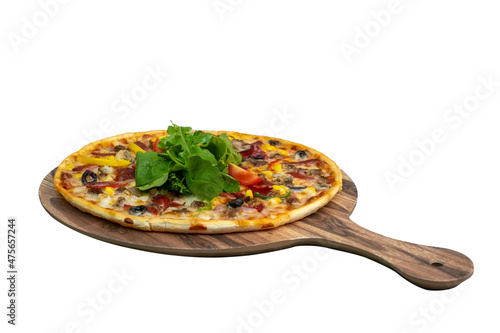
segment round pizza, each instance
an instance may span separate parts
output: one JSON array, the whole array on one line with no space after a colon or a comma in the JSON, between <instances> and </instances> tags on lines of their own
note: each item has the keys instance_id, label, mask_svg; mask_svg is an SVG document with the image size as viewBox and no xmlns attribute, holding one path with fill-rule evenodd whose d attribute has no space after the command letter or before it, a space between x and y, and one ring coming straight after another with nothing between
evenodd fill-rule
<instances>
[{"instance_id":1,"label":"round pizza","mask_svg":"<svg viewBox=\"0 0 500 333\"><path fill-rule=\"evenodd\" d=\"M342 174L336 163L318 151L300 144L277 138L226 131L194 131L189 127L182 127L174 124L163 130L122 134L91 143L69 156L59 165L54 178L55 189L72 205L80 210L123 226L148 231L187 233L223 233L269 229L302 219L326 205L342 187Z\"/></svg>"}]
</instances>

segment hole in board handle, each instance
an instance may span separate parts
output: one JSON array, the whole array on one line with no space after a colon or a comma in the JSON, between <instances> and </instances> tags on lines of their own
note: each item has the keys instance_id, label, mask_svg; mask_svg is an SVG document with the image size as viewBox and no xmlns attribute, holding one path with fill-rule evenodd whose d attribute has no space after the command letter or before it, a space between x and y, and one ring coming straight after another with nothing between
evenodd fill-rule
<instances>
[{"instance_id":1,"label":"hole in board handle","mask_svg":"<svg viewBox=\"0 0 500 333\"><path fill-rule=\"evenodd\" d=\"M445 265L441 262L435 261L431 263L431 266L436 267L441 267Z\"/></svg>"}]
</instances>

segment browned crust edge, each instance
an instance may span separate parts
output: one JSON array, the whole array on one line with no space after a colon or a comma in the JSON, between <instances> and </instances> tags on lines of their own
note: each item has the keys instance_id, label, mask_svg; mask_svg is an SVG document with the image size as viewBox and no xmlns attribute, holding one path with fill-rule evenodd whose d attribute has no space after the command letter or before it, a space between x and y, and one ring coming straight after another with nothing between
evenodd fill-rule
<instances>
[{"instance_id":1,"label":"browned crust edge","mask_svg":"<svg viewBox=\"0 0 500 333\"><path fill-rule=\"evenodd\" d=\"M329 202L342 188L342 174L337 164L325 155L315 149L288 140L260 135L247 134L231 131L205 131L217 135L224 132L228 135L257 137L262 141L273 139L308 150L327 163L335 176L334 181L331 188L318 198L298 208L279 214L275 217L250 220L210 220L187 218L168 218L136 216L101 207L75 195L62 187L61 174L67 165L74 163L78 155L92 151L101 144L105 145L121 139L131 140L141 138L146 135L157 136L163 136L167 134L165 130L157 130L142 132L121 134L90 143L64 159L57 169L54 178L54 184L56 191L62 195L69 203L80 210L109 221L114 222L126 227L149 231L184 233L202 233L206 234L240 232L267 229L276 227L299 220L315 212ZM205 226L205 229L199 226Z\"/></svg>"}]
</instances>

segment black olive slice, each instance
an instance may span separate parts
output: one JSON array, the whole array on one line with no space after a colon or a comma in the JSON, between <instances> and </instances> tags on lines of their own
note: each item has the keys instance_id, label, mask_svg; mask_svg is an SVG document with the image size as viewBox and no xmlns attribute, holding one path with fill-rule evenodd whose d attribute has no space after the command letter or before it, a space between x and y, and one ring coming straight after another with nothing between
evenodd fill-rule
<instances>
[{"instance_id":1,"label":"black olive slice","mask_svg":"<svg viewBox=\"0 0 500 333\"><path fill-rule=\"evenodd\" d=\"M88 185L86 184L97 182L98 178L98 176L94 172L90 170L86 170L83 174L81 178L83 185ZM88 179L89 177L90 179L90 180Z\"/></svg>"},{"instance_id":2,"label":"black olive slice","mask_svg":"<svg viewBox=\"0 0 500 333\"><path fill-rule=\"evenodd\" d=\"M307 152L302 150L298 150L294 155L294 158L300 160L307 158Z\"/></svg>"},{"instance_id":3,"label":"black olive slice","mask_svg":"<svg viewBox=\"0 0 500 333\"><path fill-rule=\"evenodd\" d=\"M129 214L137 216L140 216L146 213L147 211L147 210L146 206L142 205L138 205L140 206L133 206L129 208Z\"/></svg>"},{"instance_id":4,"label":"black olive slice","mask_svg":"<svg viewBox=\"0 0 500 333\"><path fill-rule=\"evenodd\" d=\"M232 208L236 208L242 206L244 202L244 199L241 197L230 201L227 203L228 207Z\"/></svg>"}]
</instances>

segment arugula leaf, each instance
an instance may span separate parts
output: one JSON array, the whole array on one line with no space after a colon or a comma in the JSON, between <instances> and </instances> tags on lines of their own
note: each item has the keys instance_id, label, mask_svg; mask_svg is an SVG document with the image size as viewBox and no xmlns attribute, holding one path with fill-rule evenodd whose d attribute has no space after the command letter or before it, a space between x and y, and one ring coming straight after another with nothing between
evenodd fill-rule
<instances>
[{"instance_id":1,"label":"arugula leaf","mask_svg":"<svg viewBox=\"0 0 500 333\"><path fill-rule=\"evenodd\" d=\"M136 156L136 167L135 171L136 187L141 190L145 190L163 185L168 180L170 168L172 161L166 158L165 154L160 154L150 151L145 152L138 152Z\"/></svg>"},{"instance_id":2,"label":"arugula leaf","mask_svg":"<svg viewBox=\"0 0 500 333\"><path fill-rule=\"evenodd\" d=\"M163 186L170 190L177 192L183 195L190 195L191 193L190 189L189 189L185 183L183 173L181 172L170 172L168 182Z\"/></svg>"},{"instance_id":3,"label":"arugula leaf","mask_svg":"<svg viewBox=\"0 0 500 333\"><path fill-rule=\"evenodd\" d=\"M229 175L224 173L221 173L222 178L224 182L224 191L228 193L236 192L240 191L240 185L238 181Z\"/></svg>"},{"instance_id":4,"label":"arugula leaf","mask_svg":"<svg viewBox=\"0 0 500 333\"><path fill-rule=\"evenodd\" d=\"M187 185L194 195L203 200L210 200L219 195L224 190L224 181L216 166L215 166L209 161L199 156L192 156L187 161L187 168L184 172Z\"/></svg>"},{"instance_id":5,"label":"arugula leaf","mask_svg":"<svg viewBox=\"0 0 500 333\"><path fill-rule=\"evenodd\" d=\"M235 152L233 147L230 141L225 133L223 133L218 137L212 137L207 145L207 149L214 155L218 165L219 170L227 174L227 169L230 162L236 165L241 164L241 154Z\"/></svg>"},{"instance_id":6,"label":"arugula leaf","mask_svg":"<svg viewBox=\"0 0 500 333\"><path fill-rule=\"evenodd\" d=\"M241 154L235 151L231 142L225 133L221 133L218 137L225 141L227 148L227 164L232 163L236 165L240 165L242 161L242 157Z\"/></svg>"}]
</instances>

